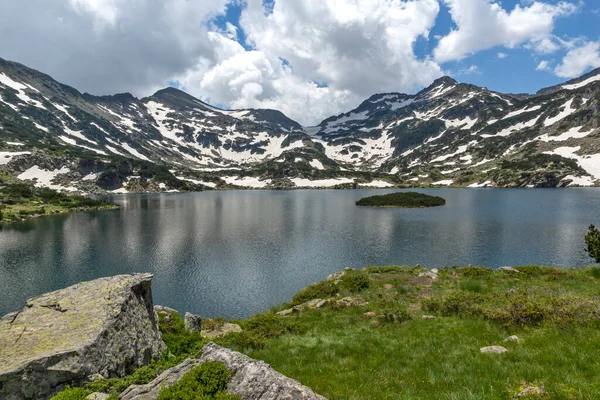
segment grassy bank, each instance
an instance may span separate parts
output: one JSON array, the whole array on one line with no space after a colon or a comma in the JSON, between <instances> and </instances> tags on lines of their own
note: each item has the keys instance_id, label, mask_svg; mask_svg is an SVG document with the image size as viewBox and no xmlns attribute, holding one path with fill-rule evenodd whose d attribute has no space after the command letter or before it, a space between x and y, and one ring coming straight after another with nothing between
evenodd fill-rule
<instances>
[{"instance_id":1,"label":"grassy bank","mask_svg":"<svg viewBox=\"0 0 600 400\"><path fill-rule=\"evenodd\" d=\"M118 206L107 201L95 199L79 195L69 195L52 189L44 188L37 188L30 185L18 183L0 183L0 223L8 223L30 219L45 215L57 214L75 211L84 211L119 208Z\"/></svg>"},{"instance_id":2,"label":"grassy bank","mask_svg":"<svg viewBox=\"0 0 600 400\"><path fill-rule=\"evenodd\" d=\"M545 386L546 394L536 398L559 399L600 399L600 363L597 355L600 348L600 268L569 269L530 266L516 267L516 271L500 271L475 267L441 269L436 273L416 267L371 267L361 271L350 270L302 290L289 303L239 322L244 330L213 341L269 363L277 370L296 379L330 399L514 399L526 386ZM140 370L133 376L118 380L102 381L87 386L87 391L100 389L114 395L130 383L148 381L159 372L188 356L194 356L207 341L199 335L185 332L181 319L175 314L170 322L161 319L161 330L169 348L162 360ZM509 352L502 354L482 354L479 348L492 345L504 346ZM511 335L518 335L519 341L504 342ZM203 321L206 326L223 322L223 320ZM328 300L319 303L313 299Z\"/></svg>"}]
</instances>

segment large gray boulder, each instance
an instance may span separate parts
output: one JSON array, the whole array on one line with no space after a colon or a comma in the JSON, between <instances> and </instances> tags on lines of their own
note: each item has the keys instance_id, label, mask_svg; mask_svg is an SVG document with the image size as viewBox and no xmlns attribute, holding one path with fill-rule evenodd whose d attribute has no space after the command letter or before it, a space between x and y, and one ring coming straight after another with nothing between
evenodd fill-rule
<instances>
[{"instance_id":1,"label":"large gray boulder","mask_svg":"<svg viewBox=\"0 0 600 400\"><path fill-rule=\"evenodd\" d=\"M165 348L158 328L152 302L151 273L109 277L81 283L31 299L21 311L9 314L0 319L0 399L7 400L36 399L47 399L67 385L79 385L91 379L93 375L99 374L107 378L125 375L159 357Z\"/></svg>"},{"instance_id":2,"label":"large gray boulder","mask_svg":"<svg viewBox=\"0 0 600 400\"><path fill-rule=\"evenodd\" d=\"M226 391L240 396L242 400L321 400L325 398L316 394L309 388L292 379L281 374L274 370L266 363L252 359L242 354L219 346L214 343L210 343L203 348L203 356L199 359L188 359L181 364L165 371L153 381L145 385L134 385L128 388L118 399L123 400L156 400L162 388L174 385L187 373L207 360L223 363L233 373Z\"/></svg>"}]
</instances>

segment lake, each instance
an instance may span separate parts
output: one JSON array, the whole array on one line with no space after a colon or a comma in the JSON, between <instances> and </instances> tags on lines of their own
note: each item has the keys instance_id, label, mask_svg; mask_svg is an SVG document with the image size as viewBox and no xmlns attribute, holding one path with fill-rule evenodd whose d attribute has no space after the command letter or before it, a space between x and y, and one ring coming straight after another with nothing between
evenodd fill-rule
<instances>
[{"instance_id":1,"label":"lake","mask_svg":"<svg viewBox=\"0 0 600 400\"><path fill-rule=\"evenodd\" d=\"M600 189L423 189L418 191L444 197L447 201L446 206L426 209L375 209L354 206L355 201L366 196L389 193L395 190L217 191L198 193L114 196L110 199L122 206L120 210L52 216L0 227L0 315L22 308L27 298L86 280L123 273L154 272L153 291L155 303L210 317L243 318L289 300L300 289L346 267L360 268L367 265L420 265L428 268L472 264L492 267L533 264L580 267L593 262L584 251L584 236L590 223L600 225Z\"/></svg>"}]
</instances>

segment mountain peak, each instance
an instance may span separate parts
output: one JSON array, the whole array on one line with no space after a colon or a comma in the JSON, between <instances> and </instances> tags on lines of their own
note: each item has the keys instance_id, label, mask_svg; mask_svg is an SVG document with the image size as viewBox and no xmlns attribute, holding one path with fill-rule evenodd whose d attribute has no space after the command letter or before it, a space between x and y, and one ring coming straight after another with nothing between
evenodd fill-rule
<instances>
[{"instance_id":1,"label":"mountain peak","mask_svg":"<svg viewBox=\"0 0 600 400\"><path fill-rule=\"evenodd\" d=\"M433 81L433 82L430 86L431 88L447 84L454 85L459 83L454 79L449 76L443 76L439 78Z\"/></svg>"}]
</instances>

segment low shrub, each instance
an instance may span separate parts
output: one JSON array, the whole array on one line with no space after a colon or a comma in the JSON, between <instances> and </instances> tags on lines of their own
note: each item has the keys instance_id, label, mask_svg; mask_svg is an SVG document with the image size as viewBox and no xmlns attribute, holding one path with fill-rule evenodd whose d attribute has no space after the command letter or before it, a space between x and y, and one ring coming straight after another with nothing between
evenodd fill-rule
<instances>
[{"instance_id":1,"label":"low shrub","mask_svg":"<svg viewBox=\"0 0 600 400\"><path fill-rule=\"evenodd\" d=\"M51 400L84 400L88 395L92 393L91 391L81 388L72 388L67 386L64 390L52 397Z\"/></svg>"},{"instance_id":2,"label":"low shrub","mask_svg":"<svg viewBox=\"0 0 600 400\"><path fill-rule=\"evenodd\" d=\"M173 386L164 388L160 391L158 400L207 400L211 399L228 400L240 399L234 395L223 393L227 385L231 372L221 363L206 361L183 376L182 379Z\"/></svg>"},{"instance_id":3,"label":"low shrub","mask_svg":"<svg viewBox=\"0 0 600 400\"><path fill-rule=\"evenodd\" d=\"M483 291L483 288L481 282L477 280L469 279L460 282L460 286L461 290L479 293Z\"/></svg>"},{"instance_id":4,"label":"low shrub","mask_svg":"<svg viewBox=\"0 0 600 400\"><path fill-rule=\"evenodd\" d=\"M453 267L453 271L457 272L458 275L471 278L482 278L490 275L493 271L491 268L475 266L469 266L467 267Z\"/></svg>"},{"instance_id":5,"label":"low shrub","mask_svg":"<svg viewBox=\"0 0 600 400\"><path fill-rule=\"evenodd\" d=\"M298 305L314 299L321 298L323 299L334 296L337 294L339 290L336 284L332 281L322 281L309 286L305 288L299 292L293 297L292 301L292 305Z\"/></svg>"},{"instance_id":6,"label":"low shrub","mask_svg":"<svg viewBox=\"0 0 600 400\"><path fill-rule=\"evenodd\" d=\"M361 271L353 271L345 273L338 285L341 288L349 291L353 293L357 293L369 288L371 284L371 282L368 276L365 272Z\"/></svg>"}]
</instances>

